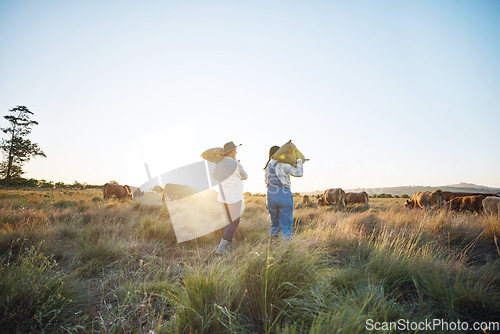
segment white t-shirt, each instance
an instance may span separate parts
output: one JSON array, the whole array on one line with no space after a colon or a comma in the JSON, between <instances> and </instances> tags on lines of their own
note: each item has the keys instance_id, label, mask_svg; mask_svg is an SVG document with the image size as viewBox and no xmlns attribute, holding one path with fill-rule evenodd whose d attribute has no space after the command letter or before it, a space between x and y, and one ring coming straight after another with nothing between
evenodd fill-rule
<instances>
[{"instance_id":1,"label":"white t-shirt","mask_svg":"<svg viewBox=\"0 0 500 334\"><path fill-rule=\"evenodd\" d=\"M218 200L223 203L232 204L243 200L243 185L242 180L246 180L248 176L239 162L231 157L225 157L220 161L218 162L214 171L214 179L219 181L221 186L219 189L219 193Z\"/></svg>"}]
</instances>

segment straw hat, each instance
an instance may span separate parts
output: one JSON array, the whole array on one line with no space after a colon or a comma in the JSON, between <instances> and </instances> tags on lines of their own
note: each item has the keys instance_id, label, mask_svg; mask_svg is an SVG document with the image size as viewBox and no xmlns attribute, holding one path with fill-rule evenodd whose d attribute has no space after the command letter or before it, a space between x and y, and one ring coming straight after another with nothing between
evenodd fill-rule
<instances>
[{"instance_id":1,"label":"straw hat","mask_svg":"<svg viewBox=\"0 0 500 334\"><path fill-rule=\"evenodd\" d=\"M231 141L232 142L228 142L225 144L224 145L222 154L226 154L231 151L236 149L238 147L242 145L243 144L237 145L236 145Z\"/></svg>"}]
</instances>

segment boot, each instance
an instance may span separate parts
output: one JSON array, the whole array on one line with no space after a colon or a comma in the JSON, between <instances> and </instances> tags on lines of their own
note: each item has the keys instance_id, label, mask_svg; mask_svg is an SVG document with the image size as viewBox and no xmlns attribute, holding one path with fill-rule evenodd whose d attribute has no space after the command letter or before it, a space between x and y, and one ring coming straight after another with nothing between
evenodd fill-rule
<instances>
[{"instance_id":1,"label":"boot","mask_svg":"<svg viewBox=\"0 0 500 334\"><path fill-rule=\"evenodd\" d=\"M221 241L217 249L216 248L216 253L222 255L226 254L228 253L225 247L227 246L229 242L227 240L223 239L221 239Z\"/></svg>"}]
</instances>

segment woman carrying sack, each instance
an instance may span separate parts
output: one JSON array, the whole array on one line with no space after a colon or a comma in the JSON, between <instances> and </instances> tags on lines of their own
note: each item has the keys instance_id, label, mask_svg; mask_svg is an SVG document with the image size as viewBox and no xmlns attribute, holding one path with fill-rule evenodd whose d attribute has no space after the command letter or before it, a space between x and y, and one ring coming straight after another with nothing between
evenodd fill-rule
<instances>
[{"instance_id":1,"label":"woman carrying sack","mask_svg":"<svg viewBox=\"0 0 500 334\"><path fill-rule=\"evenodd\" d=\"M269 160L265 168L265 180L267 187L267 208L270 214L271 222L270 233L271 237L278 237L280 232L283 239L292 239L293 215L293 195L290 188L291 187L290 176L303 177L303 162L301 158L296 159L296 168L290 164L280 162L277 160L273 159L273 155L281 148L278 146L272 146L269 152Z\"/></svg>"},{"instance_id":2,"label":"woman carrying sack","mask_svg":"<svg viewBox=\"0 0 500 334\"><path fill-rule=\"evenodd\" d=\"M234 234L239 224L243 199L243 185L242 181L247 179L247 174L241 165L236 159L237 147L232 141L225 144L221 153L223 157L217 164L214 171L214 179L220 182L220 189L218 200L223 207L224 213L228 222L222 239L216 251L217 254L227 254L226 246L235 249L233 238Z\"/></svg>"}]
</instances>

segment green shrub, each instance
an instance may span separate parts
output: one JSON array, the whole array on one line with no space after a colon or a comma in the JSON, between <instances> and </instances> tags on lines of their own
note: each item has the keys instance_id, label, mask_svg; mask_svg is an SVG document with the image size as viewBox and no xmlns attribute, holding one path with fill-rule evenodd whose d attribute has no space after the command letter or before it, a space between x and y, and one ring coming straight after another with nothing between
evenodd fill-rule
<instances>
[{"instance_id":1,"label":"green shrub","mask_svg":"<svg viewBox=\"0 0 500 334\"><path fill-rule=\"evenodd\" d=\"M68 324L75 320L75 294L67 284L66 276L58 270L58 266L51 256L45 256L36 246L24 252L16 261L11 261L12 256L5 260L0 260L0 328L5 332L39 332L60 330L60 327Z\"/></svg>"},{"instance_id":2,"label":"green shrub","mask_svg":"<svg viewBox=\"0 0 500 334\"><path fill-rule=\"evenodd\" d=\"M390 194L386 194L382 193L383 194L376 195L376 198L392 198L394 197Z\"/></svg>"},{"instance_id":3,"label":"green shrub","mask_svg":"<svg viewBox=\"0 0 500 334\"><path fill-rule=\"evenodd\" d=\"M8 183L10 187L35 187L37 186L39 181L35 179L32 178L28 179L20 178L16 178L15 179L11 179Z\"/></svg>"}]
</instances>

